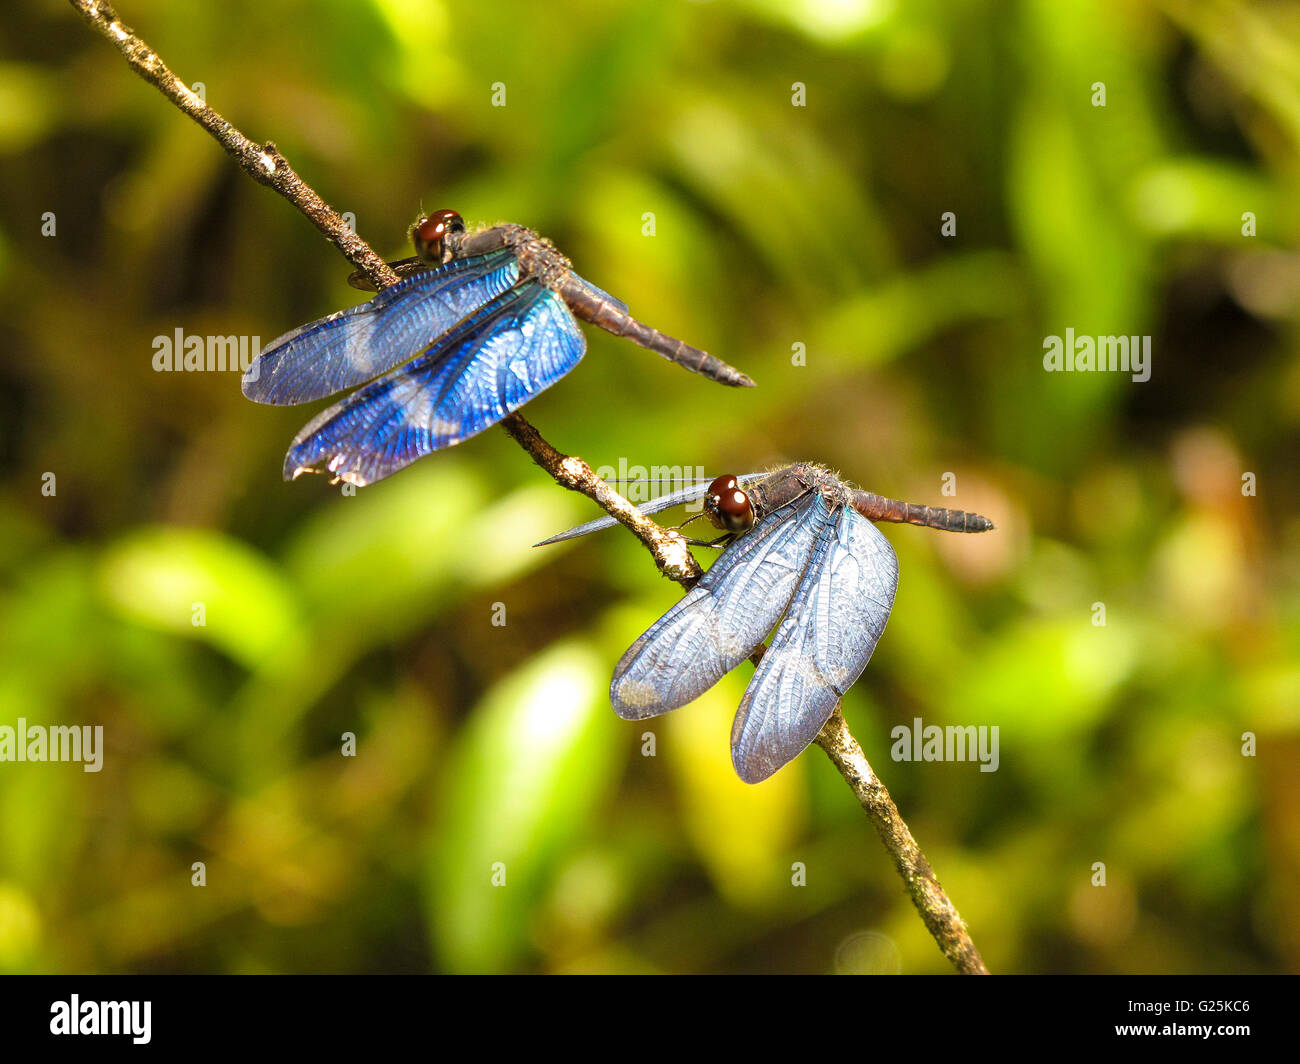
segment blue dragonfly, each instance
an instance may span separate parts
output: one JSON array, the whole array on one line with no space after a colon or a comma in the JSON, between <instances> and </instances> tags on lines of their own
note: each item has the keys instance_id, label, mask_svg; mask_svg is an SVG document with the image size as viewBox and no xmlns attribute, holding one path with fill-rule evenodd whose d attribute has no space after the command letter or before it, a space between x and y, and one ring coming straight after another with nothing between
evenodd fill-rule
<instances>
[{"instance_id":1,"label":"blue dragonfly","mask_svg":"<svg viewBox=\"0 0 1300 1064\"><path fill-rule=\"evenodd\" d=\"M898 565L893 549L872 521L902 522L957 532L983 532L994 528L991 521L977 514L901 502L857 489L820 466L802 462L770 472L716 477L708 486L691 485L638 508L647 514L703 498L703 513L723 535L708 543L688 539L693 545L726 547L697 583L629 648L616 665L610 689L611 704L620 717L634 721L657 716L693 701L760 648L775 628L735 715L731 738L732 762L740 778L752 784L766 779L808 747L869 661L889 618L897 587ZM608 516L561 533L540 545L571 539L615 524Z\"/></svg>"},{"instance_id":2,"label":"blue dragonfly","mask_svg":"<svg viewBox=\"0 0 1300 1064\"><path fill-rule=\"evenodd\" d=\"M625 304L575 274L569 262L551 243L521 225L505 224L470 232L457 212L443 209L418 220L410 231L416 256L392 264L402 280L363 303L288 332L268 345L242 378L243 395L259 403L295 405L358 388L314 417L295 437L284 462L285 480L307 473L328 473L335 480L362 486L386 477L420 457L470 438L507 416L572 370L585 353L585 339L574 315L723 384L750 387L753 380L726 363L632 318ZM349 280L357 287L368 287L357 273Z\"/></svg>"}]
</instances>

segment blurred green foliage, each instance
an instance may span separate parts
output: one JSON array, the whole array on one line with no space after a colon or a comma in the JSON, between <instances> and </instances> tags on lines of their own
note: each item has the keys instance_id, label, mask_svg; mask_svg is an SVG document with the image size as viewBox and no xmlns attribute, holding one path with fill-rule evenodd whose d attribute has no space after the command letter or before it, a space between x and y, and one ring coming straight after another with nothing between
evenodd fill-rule
<instances>
[{"instance_id":1,"label":"blurred green foliage","mask_svg":"<svg viewBox=\"0 0 1300 1064\"><path fill-rule=\"evenodd\" d=\"M649 323L727 358L760 382L752 393L727 392L592 330L584 365L526 411L553 444L593 464L684 465L713 473L810 458L882 494L988 513L999 530L979 538L887 527L903 571L895 613L871 667L845 700L845 714L995 970L1191 972L1300 970L1300 287L1300 3L1070 0L458 3L343 0L184 5L122 0L119 13L228 119L286 156L382 252L396 257L419 205L536 227ZM836 971L872 931L889 937L903 971L946 971L853 797L817 749L756 788L734 778L726 742L748 666L694 704L648 727L616 720L605 691L617 655L676 595L631 538L617 532L539 552L529 544L593 512L547 479L497 430L349 497L317 478L281 483L283 449L308 414L245 403L233 373L155 373L154 336L275 334L354 301L345 263L287 204L246 178L64 4L11 3L0 61L0 722L103 724L104 768L0 762L0 971ZM1043 372L1042 341L1065 332L1154 336L1152 378ZM891 727L924 722L999 725L1001 767L891 761Z\"/></svg>"}]
</instances>

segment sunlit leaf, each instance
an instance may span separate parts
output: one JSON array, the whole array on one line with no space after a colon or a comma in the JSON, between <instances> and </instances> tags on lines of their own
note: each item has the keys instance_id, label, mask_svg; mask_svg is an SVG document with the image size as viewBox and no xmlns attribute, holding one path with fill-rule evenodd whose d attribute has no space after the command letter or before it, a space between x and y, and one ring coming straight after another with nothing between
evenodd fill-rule
<instances>
[{"instance_id":1,"label":"sunlit leaf","mask_svg":"<svg viewBox=\"0 0 1300 1064\"><path fill-rule=\"evenodd\" d=\"M499 971L519 962L529 951L528 924L531 908L544 886L557 846L586 830L617 769L615 719L606 699L606 665L582 644L568 643L553 647L499 684L474 711L455 748L441 791L439 824L432 839L425 885L430 927L440 962L453 971Z\"/></svg>"},{"instance_id":2,"label":"sunlit leaf","mask_svg":"<svg viewBox=\"0 0 1300 1064\"><path fill-rule=\"evenodd\" d=\"M805 757L820 755L814 748L758 785L746 784L737 775L730 756L731 724L753 669L746 662L698 699L657 722L647 722L647 730L662 730L664 738L658 755L676 779L687 830L694 848L720 894L739 906L760 906L791 887L791 846L803 827L806 809Z\"/></svg>"},{"instance_id":3,"label":"sunlit leaf","mask_svg":"<svg viewBox=\"0 0 1300 1064\"><path fill-rule=\"evenodd\" d=\"M217 533L179 528L154 527L133 533L106 553L96 578L107 604L132 621L212 644L247 666L255 666L271 655L293 652L303 634L297 602L272 565L245 545Z\"/></svg>"}]
</instances>

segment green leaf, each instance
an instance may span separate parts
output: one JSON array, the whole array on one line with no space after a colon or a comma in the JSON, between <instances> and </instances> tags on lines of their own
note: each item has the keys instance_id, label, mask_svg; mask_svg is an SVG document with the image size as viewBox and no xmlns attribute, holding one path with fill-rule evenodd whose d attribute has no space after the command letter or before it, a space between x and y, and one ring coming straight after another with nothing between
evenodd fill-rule
<instances>
[{"instance_id":1,"label":"green leaf","mask_svg":"<svg viewBox=\"0 0 1300 1064\"><path fill-rule=\"evenodd\" d=\"M106 551L97 575L98 587L110 608L136 623L207 642L252 669L275 654L294 653L303 637L300 612L291 592L269 562L246 545L216 532L155 526L134 533Z\"/></svg>"},{"instance_id":2,"label":"green leaf","mask_svg":"<svg viewBox=\"0 0 1300 1064\"><path fill-rule=\"evenodd\" d=\"M549 650L524 666L487 695L460 736L445 780L439 824L431 841L425 888L432 940L443 967L456 972L493 972L516 967L527 948L529 916L553 868L554 856L581 832L608 792L616 767L618 729L606 697L608 664L584 644L566 643Z\"/></svg>"}]
</instances>

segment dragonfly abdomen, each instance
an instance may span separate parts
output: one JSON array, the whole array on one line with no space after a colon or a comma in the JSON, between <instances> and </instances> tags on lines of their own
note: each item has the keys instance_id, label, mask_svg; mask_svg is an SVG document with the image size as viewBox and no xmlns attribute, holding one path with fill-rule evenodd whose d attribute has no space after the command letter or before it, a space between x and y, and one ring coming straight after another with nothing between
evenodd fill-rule
<instances>
[{"instance_id":1,"label":"dragonfly abdomen","mask_svg":"<svg viewBox=\"0 0 1300 1064\"><path fill-rule=\"evenodd\" d=\"M574 284L562 286L561 294L577 316L617 336L621 336L686 368L721 383L737 387L753 387L752 379L724 361L640 322L624 308L607 299L601 299L585 288Z\"/></svg>"},{"instance_id":2,"label":"dragonfly abdomen","mask_svg":"<svg viewBox=\"0 0 1300 1064\"><path fill-rule=\"evenodd\" d=\"M949 531L974 533L988 531L994 528L992 521L981 515L965 511L931 507L899 501L863 491L855 491L852 503L855 509L870 520L912 524Z\"/></svg>"}]
</instances>

